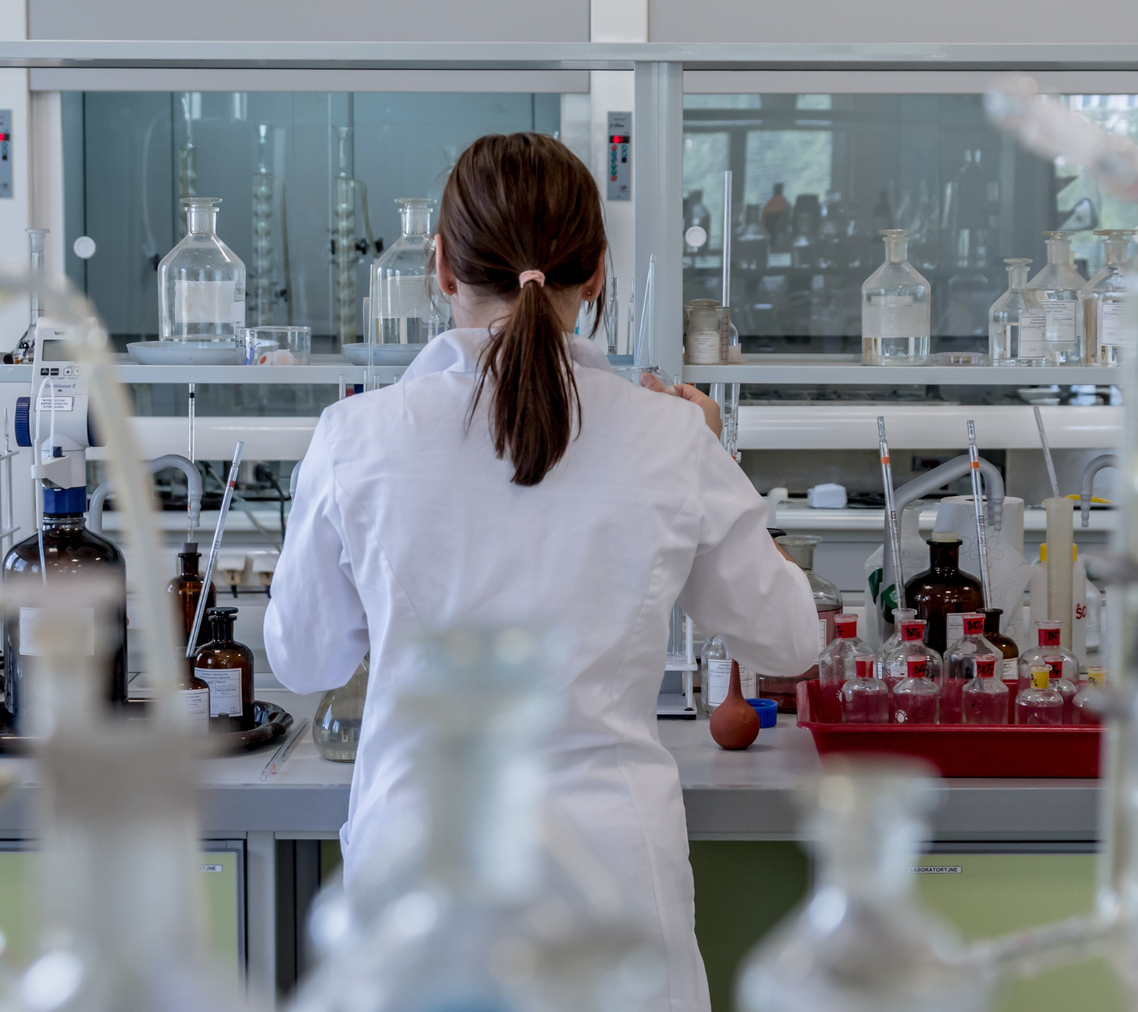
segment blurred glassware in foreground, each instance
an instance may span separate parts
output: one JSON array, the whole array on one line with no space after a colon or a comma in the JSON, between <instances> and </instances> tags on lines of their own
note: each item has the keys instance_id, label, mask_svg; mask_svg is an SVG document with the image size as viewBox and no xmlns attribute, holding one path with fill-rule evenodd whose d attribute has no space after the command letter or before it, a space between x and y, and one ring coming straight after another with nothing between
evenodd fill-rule
<instances>
[{"instance_id":1,"label":"blurred glassware in foreground","mask_svg":"<svg viewBox=\"0 0 1138 1012\"><path fill-rule=\"evenodd\" d=\"M313 716L312 735L316 748L325 759L338 762L354 762L357 753L364 710L369 673L369 658L365 657L349 681L342 686L324 692Z\"/></svg>"}]
</instances>

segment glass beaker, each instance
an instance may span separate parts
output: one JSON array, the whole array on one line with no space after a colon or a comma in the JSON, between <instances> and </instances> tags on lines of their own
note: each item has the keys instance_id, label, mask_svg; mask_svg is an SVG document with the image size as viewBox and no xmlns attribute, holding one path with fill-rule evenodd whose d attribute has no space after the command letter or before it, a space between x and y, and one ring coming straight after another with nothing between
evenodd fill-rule
<instances>
[{"instance_id":1,"label":"glass beaker","mask_svg":"<svg viewBox=\"0 0 1138 1012\"><path fill-rule=\"evenodd\" d=\"M910 231L902 229L882 230L886 248L886 260L862 286L862 323L863 359L867 365L919 365L928 362L930 348L930 284L906 259Z\"/></svg>"},{"instance_id":2,"label":"glass beaker","mask_svg":"<svg viewBox=\"0 0 1138 1012\"><path fill-rule=\"evenodd\" d=\"M344 686L324 692L313 716L312 735L316 748L325 759L337 762L355 762L366 697L369 668L367 656Z\"/></svg>"},{"instance_id":3,"label":"glass beaker","mask_svg":"<svg viewBox=\"0 0 1138 1012\"><path fill-rule=\"evenodd\" d=\"M311 355L311 328L304 326L260 326L239 329L237 336L244 343L245 365L276 366L309 365Z\"/></svg>"},{"instance_id":4,"label":"glass beaker","mask_svg":"<svg viewBox=\"0 0 1138 1012\"><path fill-rule=\"evenodd\" d=\"M1024 258L1005 258L1010 287L989 309L989 350L992 365L1047 365L1046 332L1046 317L1033 291L1026 289L1028 268L1032 261Z\"/></svg>"},{"instance_id":5,"label":"glass beaker","mask_svg":"<svg viewBox=\"0 0 1138 1012\"><path fill-rule=\"evenodd\" d=\"M1027 284L1027 289L1034 292L1045 316L1045 352L1047 364L1081 364L1083 357L1082 343L1080 337L1078 292L1087 282L1071 263L1071 237L1076 233L1068 231L1045 231L1048 263Z\"/></svg>"},{"instance_id":6,"label":"glass beaker","mask_svg":"<svg viewBox=\"0 0 1138 1012\"><path fill-rule=\"evenodd\" d=\"M243 263L216 235L216 223L220 198L193 197L182 199L187 211L188 233L163 259L158 266L158 285L160 305L160 336L161 340L208 341L235 340L235 329L245 325L246 270Z\"/></svg>"},{"instance_id":7,"label":"glass beaker","mask_svg":"<svg viewBox=\"0 0 1138 1012\"><path fill-rule=\"evenodd\" d=\"M431 244L431 213L436 201L424 198L402 198L395 201L400 207L402 235L371 267L370 310L375 344L423 344L445 329L441 296L427 271Z\"/></svg>"},{"instance_id":8,"label":"glass beaker","mask_svg":"<svg viewBox=\"0 0 1138 1012\"><path fill-rule=\"evenodd\" d=\"M1078 297L1082 308L1085 342L1085 360L1087 365L1115 365L1120 362L1124 346L1134 347L1136 331L1134 296L1130 291L1131 273L1128 264L1128 245L1137 231L1133 229L1099 229L1094 234L1103 237L1106 264L1080 289Z\"/></svg>"}]
</instances>

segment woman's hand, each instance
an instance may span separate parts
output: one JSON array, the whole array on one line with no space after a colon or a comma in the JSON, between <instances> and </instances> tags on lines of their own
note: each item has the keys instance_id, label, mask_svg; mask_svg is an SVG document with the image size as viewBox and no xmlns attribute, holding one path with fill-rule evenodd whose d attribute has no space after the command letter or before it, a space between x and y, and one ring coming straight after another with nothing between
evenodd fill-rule
<instances>
[{"instance_id":1,"label":"woman's hand","mask_svg":"<svg viewBox=\"0 0 1138 1012\"><path fill-rule=\"evenodd\" d=\"M709 397L698 390L695 386L687 384L678 384L669 389L665 387L658 377L645 372L641 377L641 385L647 389L680 397L695 404L703 411L706 423L717 437L721 434L722 426L721 414L718 404Z\"/></svg>"}]
</instances>

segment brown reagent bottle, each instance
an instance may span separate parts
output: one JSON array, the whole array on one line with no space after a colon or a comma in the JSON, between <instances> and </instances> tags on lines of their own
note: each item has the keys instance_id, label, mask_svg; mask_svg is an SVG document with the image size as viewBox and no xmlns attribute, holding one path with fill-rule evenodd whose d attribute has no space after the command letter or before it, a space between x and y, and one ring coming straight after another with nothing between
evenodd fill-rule
<instances>
[{"instance_id":1,"label":"brown reagent bottle","mask_svg":"<svg viewBox=\"0 0 1138 1012\"><path fill-rule=\"evenodd\" d=\"M168 590L175 598L175 608L182 625L183 634L182 643L184 648L188 643L203 586L203 578L199 571L199 564L201 556L196 542L186 542L178 556L180 567L180 573L168 583ZM195 646L199 648L207 642L210 635L207 623L203 621ZM207 609L216 607L216 592L211 580L207 595Z\"/></svg>"},{"instance_id":2,"label":"brown reagent bottle","mask_svg":"<svg viewBox=\"0 0 1138 1012\"><path fill-rule=\"evenodd\" d=\"M947 647L947 618L948 614L981 611L984 606L983 594L978 580L959 570L959 550L961 543L955 532L934 532L928 543L930 547L930 568L907 582L905 590L906 605L917 610L917 617L927 621L925 640L927 646L943 654Z\"/></svg>"},{"instance_id":3,"label":"brown reagent bottle","mask_svg":"<svg viewBox=\"0 0 1138 1012\"><path fill-rule=\"evenodd\" d=\"M232 607L210 608L207 615L212 631L212 639L197 651L194 663L194 675L208 684L210 692L210 731L215 732L235 732L251 730L254 726L253 695L254 686L253 669L253 655L249 648L233 640L234 622L238 609Z\"/></svg>"}]
</instances>

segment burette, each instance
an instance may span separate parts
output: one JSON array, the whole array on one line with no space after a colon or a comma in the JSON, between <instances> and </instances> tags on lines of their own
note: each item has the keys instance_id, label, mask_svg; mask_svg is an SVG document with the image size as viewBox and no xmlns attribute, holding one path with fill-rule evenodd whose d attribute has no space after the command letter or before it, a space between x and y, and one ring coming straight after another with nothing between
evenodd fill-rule
<instances>
[{"instance_id":1,"label":"burette","mask_svg":"<svg viewBox=\"0 0 1138 1012\"><path fill-rule=\"evenodd\" d=\"M894 501L894 489L891 468L891 457L886 437L884 416L878 416L877 421L879 437L879 452L882 471L885 505L886 525L890 548L893 558L893 572L896 590L897 608L906 608L900 546L900 529ZM882 588L883 595L887 588Z\"/></svg>"},{"instance_id":2,"label":"burette","mask_svg":"<svg viewBox=\"0 0 1138 1012\"><path fill-rule=\"evenodd\" d=\"M977 530L977 547L984 604L985 609L990 610L994 607L992 599L984 509L982 494L980 466L974 420L968 420L967 426L969 445L970 471Z\"/></svg>"}]
</instances>

